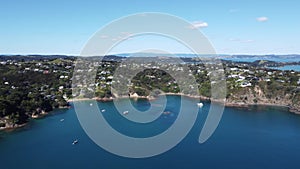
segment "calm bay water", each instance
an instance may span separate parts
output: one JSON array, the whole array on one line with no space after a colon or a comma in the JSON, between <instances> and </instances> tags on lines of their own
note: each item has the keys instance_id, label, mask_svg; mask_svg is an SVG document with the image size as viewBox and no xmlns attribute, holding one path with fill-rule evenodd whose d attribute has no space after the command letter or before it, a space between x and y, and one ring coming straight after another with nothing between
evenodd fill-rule
<instances>
[{"instance_id":1,"label":"calm bay water","mask_svg":"<svg viewBox=\"0 0 300 169\"><path fill-rule=\"evenodd\" d=\"M238 108L226 108L221 121L216 131L210 139L203 144L198 144L198 137L205 120L209 107L209 103L204 103L203 109L199 111L199 115L196 123L186 138L173 149L163 154L154 157L142 159L132 159L120 157L109 153L99 147L91 141L80 126L73 108L64 110L58 110L46 118L32 121L29 125L24 128L17 131L5 133L2 132L0 136L0 157L1 169L18 169L22 168L31 169L42 169L65 168L80 169L84 168L99 169L150 169L155 168L160 169L205 168L209 169L218 168L235 168L239 169L276 168L280 169L285 168L300 168L300 163L299 159L300 153L300 116L289 113L284 108L264 107ZM144 125L126 122L123 117L117 114L112 102L97 103L107 110L103 114L109 123L117 130L124 133L134 133L140 136L149 136L157 134L168 128L176 118L179 110L180 96L168 96L168 103L166 110L172 113L162 116L152 123ZM132 101L139 110L146 110L149 106L148 100L140 100L136 102ZM72 141L76 139L80 140L78 144L72 146ZM89 101L85 101L85 102L89 108ZM138 130L139 127L143 127L143 130Z\"/></svg>"},{"instance_id":2,"label":"calm bay water","mask_svg":"<svg viewBox=\"0 0 300 169\"><path fill-rule=\"evenodd\" d=\"M285 65L287 66L279 67L271 67L272 69L285 70L292 70L300 72L300 65Z\"/></svg>"},{"instance_id":3,"label":"calm bay water","mask_svg":"<svg viewBox=\"0 0 300 169\"><path fill-rule=\"evenodd\" d=\"M253 62L257 60L261 60L263 59L272 61L281 62L300 62L300 58L268 58L254 57L250 58L244 57L246 58L224 58L224 60L229 60L239 62ZM287 66L279 67L270 67L270 69L276 69L286 71L284 70L289 70L300 71L300 65L285 65Z\"/></svg>"},{"instance_id":4,"label":"calm bay water","mask_svg":"<svg viewBox=\"0 0 300 169\"><path fill-rule=\"evenodd\" d=\"M253 62L257 60L266 60L278 62L299 62L300 60L300 58L283 58L267 57L247 57L239 58L241 57L237 58L233 57L234 58L222 58L225 60L229 60L239 62Z\"/></svg>"}]
</instances>

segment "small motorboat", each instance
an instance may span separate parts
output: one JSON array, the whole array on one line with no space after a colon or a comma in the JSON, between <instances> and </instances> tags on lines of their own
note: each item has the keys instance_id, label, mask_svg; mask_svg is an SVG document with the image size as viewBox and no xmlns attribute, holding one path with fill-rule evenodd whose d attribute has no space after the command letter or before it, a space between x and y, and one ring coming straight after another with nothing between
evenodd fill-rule
<instances>
[{"instance_id":1,"label":"small motorboat","mask_svg":"<svg viewBox=\"0 0 300 169\"><path fill-rule=\"evenodd\" d=\"M73 141L72 145L74 145L78 143L78 139L77 139Z\"/></svg>"},{"instance_id":2,"label":"small motorboat","mask_svg":"<svg viewBox=\"0 0 300 169\"><path fill-rule=\"evenodd\" d=\"M65 119L60 119L61 122L65 121L63 120Z\"/></svg>"},{"instance_id":3,"label":"small motorboat","mask_svg":"<svg viewBox=\"0 0 300 169\"><path fill-rule=\"evenodd\" d=\"M124 110L123 115L127 115L129 112L130 111L125 111Z\"/></svg>"},{"instance_id":4,"label":"small motorboat","mask_svg":"<svg viewBox=\"0 0 300 169\"><path fill-rule=\"evenodd\" d=\"M105 112L107 110L103 109L102 108L101 112Z\"/></svg>"},{"instance_id":5,"label":"small motorboat","mask_svg":"<svg viewBox=\"0 0 300 169\"><path fill-rule=\"evenodd\" d=\"M91 104L90 102L90 106L93 106L92 102Z\"/></svg>"},{"instance_id":6,"label":"small motorboat","mask_svg":"<svg viewBox=\"0 0 300 169\"><path fill-rule=\"evenodd\" d=\"M168 115L172 113L170 111L166 111L162 113L165 115Z\"/></svg>"},{"instance_id":7,"label":"small motorboat","mask_svg":"<svg viewBox=\"0 0 300 169\"><path fill-rule=\"evenodd\" d=\"M201 108L204 106L203 103L199 102L201 103L197 103L197 105L200 109Z\"/></svg>"}]
</instances>

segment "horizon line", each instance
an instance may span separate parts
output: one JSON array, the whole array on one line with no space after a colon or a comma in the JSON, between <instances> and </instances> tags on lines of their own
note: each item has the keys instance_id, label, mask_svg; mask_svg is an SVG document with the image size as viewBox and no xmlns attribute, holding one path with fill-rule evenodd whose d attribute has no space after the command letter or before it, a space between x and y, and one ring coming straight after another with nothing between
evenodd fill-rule
<instances>
[{"instance_id":1,"label":"horizon line","mask_svg":"<svg viewBox=\"0 0 300 169\"><path fill-rule=\"evenodd\" d=\"M210 55L229 56L239 56L237 55L243 56L241 55L250 56L273 56L271 55L279 56L300 55L300 53L270 53L260 54L252 53L254 54L248 53L242 53L226 54L222 53L218 54L219 53L213 54L204 54L186 53L176 53L172 54L168 53L147 53L140 52L142 53L136 52L137 53L131 52L133 53L127 52L123 53L109 53L104 56L108 56L113 55L117 56L122 55L138 54L142 54L161 55L199 55L201 56L206 55ZM25 56L39 55L44 56L59 55L62 56L83 56L79 54L74 54L56 53L22 53L24 54L18 53L12 53L10 54L0 54L0 56L18 56L16 55ZM93 56L101 56L99 55L90 55Z\"/></svg>"}]
</instances>

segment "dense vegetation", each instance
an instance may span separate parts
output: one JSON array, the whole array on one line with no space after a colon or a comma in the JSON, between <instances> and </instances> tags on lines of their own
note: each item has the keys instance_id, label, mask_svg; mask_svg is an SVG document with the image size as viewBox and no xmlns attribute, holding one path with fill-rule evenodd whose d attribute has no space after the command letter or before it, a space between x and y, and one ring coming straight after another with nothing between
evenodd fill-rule
<instances>
[{"instance_id":1,"label":"dense vegetation","mask_svg":"<svg viewBox=\"0 0 300 169\"><path fill-rule=\"evenodd\" d=\"M71 96L71 90L67 88L65 89L59 90L59 86L66 86L70 87L70 84L66 81L59 78L63 73L59 70L63 68L66 65L55 64L55 66L50 62L41 64L41 62L33 61L35 62L20 62L17 64L1 64L0 67L0 114L0 118L6 117L7 122L12 124L11 125L24 123L28 121L29 117L33 116L37 116L44 112L48 112L56 108L60 107L69 106L64 96ZM54 68L57 70L53 73ZM3 122L0 127L4 125Z\"/></svg>"},{"instance_id":2,"label":"dense vegetation","mask_svg":"<svg viewBox=\"0 0 300 169\"><path fill-rule=\"evenodd\" d=\"M82 98L90 98L94 97L103 98L110 98L117 97L121 95L128 95L149 96L155 88L167 93L183 93L185 94L189 92L179 88L179 85L174 78L166 70L175 72L181 67L167 61L157 62L156 58L152 62L142 64L149 66L140 71L130 79L116 79L115 73L120 66L126 67L122 61L124 58L109 56L102 62L95 58L95 62L91 62L97 65L96 79L94 84L85 84L83 80L79 92L72 90L71 85L74 68L74 57L68 57L56 56L43 58L39 55L37 59L34 57L28 57L22 58L21 56L14 60L9 60L1 58L0 67L0 128L8 124L12 125L25 123L32 117L38 116L44 112L48 112L56 108L68 106L67 100L73 97ZM279 71L257 66L254 65L261 62L254 62L249 64L224 61L222 65L224 69L224 78L226 78L227 88L227 99L232 102L255 103L263 103L265 102L274 104L281 103L296 107L300 105L300 73L293 71ZM187 77L194 77L196 81L199 95L211 98L212 78L217 75L208 75L211 73L205 68L203 64L192 59L185 59L191 62L187 64L189 69ZM112 87L118 83L123 84L125 92L118 95L112 91ZM124 69L122 73L125 77L130 77L130 72ZM219 65L210 64L216 70L220 69ZM132 63L132 66L138 69L140 64ZM86 65L82 69L90 70L90 65ZM154 68L158 64L165 69ZM190 84L184 82L183 85Z\"/></svg>"}]
</instances>

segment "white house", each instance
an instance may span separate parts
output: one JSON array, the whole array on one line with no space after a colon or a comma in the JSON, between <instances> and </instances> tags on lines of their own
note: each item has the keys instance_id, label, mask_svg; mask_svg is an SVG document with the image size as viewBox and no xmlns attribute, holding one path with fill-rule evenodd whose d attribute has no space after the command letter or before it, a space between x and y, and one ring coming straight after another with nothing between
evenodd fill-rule
<instances>
[{"instance_id":1,"label":"white house","mask_svg":"<svg viewBox=\"0 0 300 169\"><path fill-rule=\"evenodd\" d=\"M236 78L240 75L233 74L231 75L229 75L228 78Z\"/></svg>"},{"instance_id":2,"label":"white house","mask_svg":"<svg viewBox=\"0 0 300 169\"><path fill-rule=\"evenodd\" d=\"M241 87L249 87L253 85L249 82L243 82L241 85Z\"/></svg>"},{"instance_id":3,"label":"white house","mask_svg":"<svg viewBox=\"0 0 300 169\"><path fill-rule=\"evenodd\" d=\"M107 79L113 79L113 76L108 76Z\"/></svg>"},{"instance_id":4,"label":"white house","mask_svg":"<svg viewBox=\"0 0 300 169\"><path fill-rule=\"evenodd\" d=\"M240 69L236 68L230 68L231 71L238 71Z\"/></svg>"}]
</instances>

